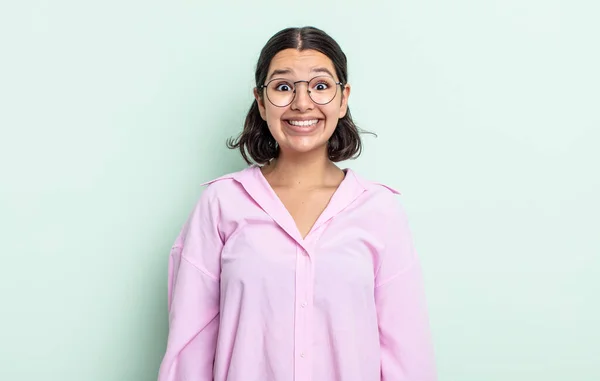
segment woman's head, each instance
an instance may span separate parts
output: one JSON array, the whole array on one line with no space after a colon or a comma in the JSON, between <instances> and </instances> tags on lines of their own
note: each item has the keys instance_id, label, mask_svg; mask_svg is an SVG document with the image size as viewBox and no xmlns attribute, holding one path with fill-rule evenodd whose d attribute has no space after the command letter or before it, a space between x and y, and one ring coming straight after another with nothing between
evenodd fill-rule
<instances>
[{"instance_id":1,"label":"woman's head","mask_svg":"<svg viewBox=\"0 0 600 381\"><path fill-rule=\"evenodd\" d=\"M227 144L231 148L239 148L245 161L263 164L279 156L281 152L293 154L313 152L321 152L335 162L359 156L362 147L358 128L352 120L348 106L350 88L348 84L347 61L345 55L337 43L323 31L312 27L284 29L273 36L262 49L257 65L255 76L256 85L254 92L255 99L247 115L242 133L234 140L230 139Z\"/></svg>"}]
</instances>

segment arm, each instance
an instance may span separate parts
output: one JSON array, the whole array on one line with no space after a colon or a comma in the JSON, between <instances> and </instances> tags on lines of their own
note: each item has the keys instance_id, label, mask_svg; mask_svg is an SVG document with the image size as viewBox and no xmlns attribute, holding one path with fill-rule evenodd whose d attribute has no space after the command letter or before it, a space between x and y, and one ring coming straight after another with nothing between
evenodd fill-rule
<instances>
[{"instance_id":1,"label":"arm","mask_svg":"<svg viewBox=\"0 0 600 381\"><path fill-rule=\"evenodd\" d=\"M437 379L435 367L434 352L430 330L420 262L414 247L406 215L402 207L394 205L394 213L389 222L389 231L386 238L386 245L381 255L381 263L376 276L375 298L378 317L381 352L381 381L433 381Z\"/></svg>"},{"instance_id":2,"label":"arm","mask_svg":"<svg viewBox=\"0 0 600 381\"><path fill-rule=\"evenodd\" d=\"M209 202L208 188L202 196L178 237L171 251L169 261L168 290L169 332L166 351L159 370L158 381L213 381L213 366L218 328L220 255L222 247L222 242L218 233L218 210L215 202Z\"/></svg>"}]
</instances>

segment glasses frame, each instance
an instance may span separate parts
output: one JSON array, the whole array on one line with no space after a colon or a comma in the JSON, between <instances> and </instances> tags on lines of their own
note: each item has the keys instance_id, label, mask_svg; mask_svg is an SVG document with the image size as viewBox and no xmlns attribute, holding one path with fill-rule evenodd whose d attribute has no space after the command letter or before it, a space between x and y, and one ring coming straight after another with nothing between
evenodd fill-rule
<instances>
[{"instance_id":1,"label":"glasses frame","mask_svg":"<svg viewBox=\"0 0 600 381\"><path fill-rule=\"evenodd\" d=\"M271 82L278 80L289 80L285 78L274 78L269 81L265 84L258 87L259 91L265 89L264 93L266 97L273 106L278 107L286 107L290 105L295 99L297 92L297 88L296 84L303 82L307 84L307 92L312 102L318 105L326 105L333 101L337 95L337 86L344 86L344 82L336 82L334 78L330 76L323 75L313 77L309 80L303 80L292 82L292 84L294 87L293 94L294 94L289 103L282 105L278 105L274 103L270 99L266 90L266 89ZM336 91L334 95L331 100L325 103L319 103L314 100L311 95L311 90L309 89L309 85L311 81L317 78L321 78L325 77L333 79L334 83L336 86Z\"/></svg>"}]
</instances>

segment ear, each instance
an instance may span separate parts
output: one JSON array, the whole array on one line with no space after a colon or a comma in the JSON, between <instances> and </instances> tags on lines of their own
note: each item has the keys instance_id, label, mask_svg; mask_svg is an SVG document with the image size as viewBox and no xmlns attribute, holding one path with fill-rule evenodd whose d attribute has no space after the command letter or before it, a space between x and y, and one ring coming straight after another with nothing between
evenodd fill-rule
<instances>
[{"instance_id":1,"label":"ear","mask_svg":"<svg viewBox=\"0 0 600 381\"><path fill-rule=\"evenodd\" d=\"M348 84L346 84L343 89L342 92L342 96L340 109L339 116L340 119L344 117L346 115L348 108L348 100L351 90L351 86Z\"/></svg>"},{"instance_id":2,"label":"ear","mask_svg":"<svg viewBox=\"0 0 600 381\"><path fill-rule=\"evenodd\" d=\"M260 97L259 91L255 86L254 91L254 95L255 99L257 102L260 114L262 119L266 121L266 111L264 103L264 98Z\"/></svg>"}]
</instances>

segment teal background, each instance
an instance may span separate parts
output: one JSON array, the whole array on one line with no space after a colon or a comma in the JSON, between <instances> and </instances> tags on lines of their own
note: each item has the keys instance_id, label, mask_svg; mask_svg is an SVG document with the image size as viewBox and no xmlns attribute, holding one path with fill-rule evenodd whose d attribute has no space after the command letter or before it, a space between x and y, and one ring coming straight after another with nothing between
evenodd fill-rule
<instances>
[{"instance_id":1,"label":"teal background","mask_svg":"<svg viewBox=\"0 0 600 381\"><path fill-rule=\"evenodd\" d=\"M239 131L252 98L253 72L260 49L271 35L287 26L316 25L339 41L348 56L352 92L349 104L358 125L379 135L365 137L365 151L359 160L340 164L401 190L423 265L440 381L600 381L600 308L599 304L600 194L600 94L599 3L595 1L368 1L236 2L107 0L102 2L57 0L1 2L0 13L0 380L127 381L155 380L167 336L166 287L168 248L201 192L200 183L244 166L238 153L225 149L224 140Z\"/></svg>"}]
</instances>

